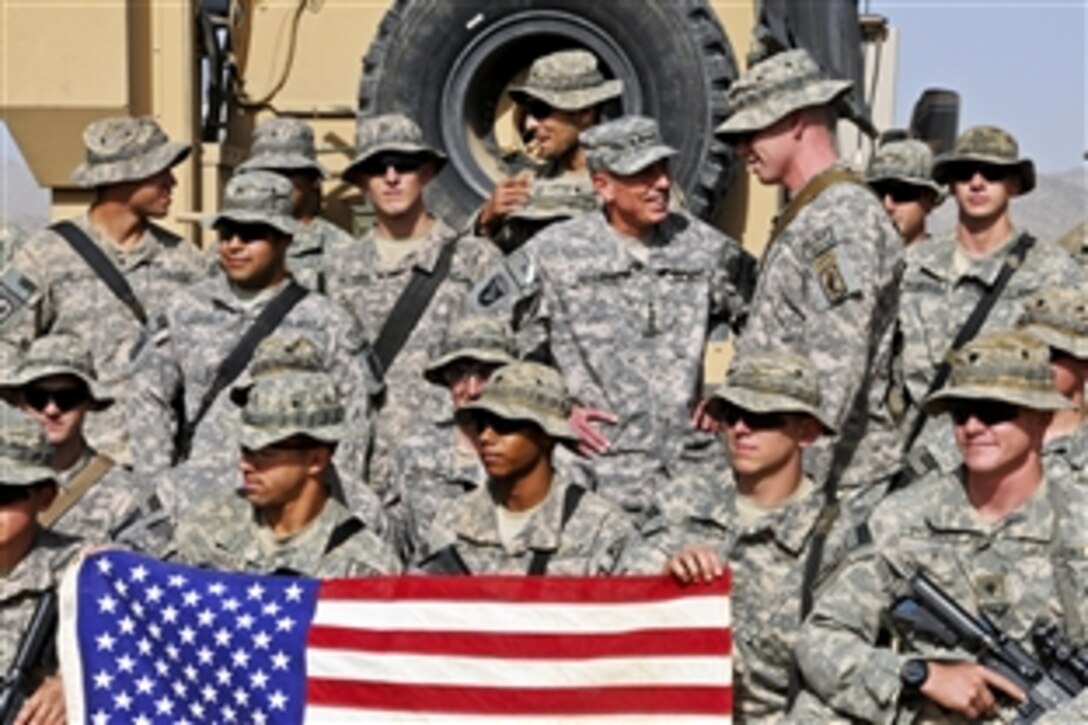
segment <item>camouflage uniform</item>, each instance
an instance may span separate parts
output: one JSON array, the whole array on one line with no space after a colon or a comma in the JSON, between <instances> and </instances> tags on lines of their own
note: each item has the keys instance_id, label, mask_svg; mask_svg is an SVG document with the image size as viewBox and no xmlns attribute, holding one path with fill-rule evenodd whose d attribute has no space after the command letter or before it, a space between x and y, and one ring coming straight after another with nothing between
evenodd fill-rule
<instances>
[{"instance_id":1,"label":"camouflage uniform","mask_svg":"<svg viewBox=\"0 0 1088 725\"><path fill-rule=\"evenodd\" d=\"M1017 229L1005 243L983 258L965 258L963 272L956 273L959 244L951 234L913 245L908 250L899 311L900 361L906 392L907 413L903 430L909 430L939 366L954 338L980 300L991 289L1020 233ZM1044 286L1078 287L1088 283L1085 273L1058 245L1040 240L1033 246L1010 279L983 324L981 332L1012 328L1022 313L1024 300ZM978 162L1018 169L1022 178L1022 194L1034 187L1034 170L1029 160L1016 160L1018 152L1015 138L995 127L976 127L961 134L954 153L940 158L933 172L938 181L947 181L949 167L958 162ZM934 470L950 474L961 463L947 421L927 421L908 454L908 462L915 477Z\"/></svg>"},{"instance_id":2,"label":"camouflage uniform","mask_svg":"<svg viewBox=\"0 0 1088 725\"><path fill-rule=\"evenodd\" d=\"M942 195L942 188L932 179L933 154L927 143L913 139L906 139L898 141L889 142L879 147L870 160L865 175L867 183L875 185L891 181L931 190L938 200Z\"/></svg>"},{"instance_id":3,"label":"camouflage uniform","mask_svg":"<svg viewBox=\"0 0 1088 725\"><path fill-rule=\"evenodd\" d=\"M415 561L424 571L430 571L445 550L454 549L470 574L527 574L534 554L550 555L546 571L547 575L607 575L617 571L620 555L636 532L618 509L592 492L586 491L567 522L563 522L565 501L571 485L562 473L554 472L547 494L507 549L499 532L497 505L488 486L482 486L442 505L423 541ZM566 419L570 409L562 377L555 371L535 363L516 363L502 368L491 377L479 399L460 408L457 416L469 416L477 412L488 412L501 418L530 421L557 443L573 443L577 439Z\"/></svg>"},{"instance_id":4,"label":"camouflage uniform","mask_svg":"<svg viewBox=\"0 0 1088 725\"><path fill-rule=\"evenodd\" d=\"M778 348L811 360L821 375L822 409L847 441L856 442L856 450L839 483L845 503L863 515L883 494L888 480L899 469L899 437L887 405L891 376L892 343L903 251L902 241L876 197L861 184L838 180L801 208L771 241L760 263L760 273L744 330L737 343L737 355ZM729 90L730 117L717 131L726 137L753 133L800 109L830 104L852 87L848 81L823 80L814 61L801 49L778 54L752 67ZM806 451L806 472L821 485L827 476L835 443L827 438ZM821 184L823 175L843 170L834 166L808 181L807 185ZM793 198L807 195L803 188Z\"/></svg>"},{"instance_id":5,"label":"camouflage uniform","mask_svg":"<svg viewBox=\"0 0 1088 725\"><path fill-rule=\"evenodd\" d=\"M1065 249L1088 271L1088 220L1085 220L1076 226L1058 240L1057 244Z\"/></svg>"},{"instance_id":6,"label":"camouflage uniform","mask_svg":"<svg viewBox=\"0 0 1088 725\"><path fill-rule=\"evenodd\" d=\"M313 130L303 121L291 118L271 118L260 123L255 130L250 156L238 167L238 171L262 170L289 174L293 172L312 171L323 181L328 175L324 166L317 161ZM334 244L349 244L352 240L352 236L335 224L321 217L316 217L309 222L299 221L298 228L288 249L288 267L295 280L309 289L324 293L329 269L335 265L330 262L329 254Z\"/></svg>"},{"instance_id":7,"label":"camouflage uniform","mask_svg":"<svg viewBox=\"0 0 1088 725\"><path fill-rule=\"evenodd\" d=\"M130 390L130 364L149 335L126 305L116 297L90 267L58 234L46 228L19 245L6 271L0 274L0 367L11 369L18 353L30 340L55 330L70 331L80 336L90 347L99 376L111 395L122 401ZM135 246L123 250L92 226L86 213L71 220L93 240L127 280L154 327L164 314L166 300L177 290L207 276L205 258L194 245L151 223ZM147 178L182 161L189 154L189 145L169 142L153 119L111 118L91 123L83 134L88 160L73 173L73 179L82 187L98 187ZM89 418L86 433L92 444L122 462L130 461L122 404Z\"/></svg>"},{"instance_id":8,"label":"camouflage uniform","mask_svg":"<svg viewBox=\"0 0 1088 725\"><path fill-rule=\"evenodd\" d=\"M802 631L795 651L807 686L839 713L873 722L908 721L919 716L955 721L922 697L903 692L899 672L908 659L955 660L973 659L967 651L946 649L916 633L904 633L898 652L875 644L889 608L909 590L908 579L920 569L969 612L983 614L1010 636L1023 641L1038 618L1052 619L1077 643L1085 639L1079 625L1088 615L1088 562L1084 559L1088 538L1083 522L1088 513L1088 489L1043 476L1030 499L1000 521L989 522L972 509L961 473L927 478L887 498L874 512L868 526L872 543L857 548L824 590ZM953 357L950 384L926 402L937 414L952 400L995 400L1033 409L1050 410L1068 405L1053 389L1046 347L1022 333L999 333L978 338ZM811 698L804 703L811 708L819 706Z\"/></svg>"},{"instance_id":9,"label":"camouflage uniform","mask_svg":"<svg viewBox=\"0 0 1088 725\"><path fill-rule=\"evenodd\" d=\"M524 205L510 214L494 240L506 255L519 248L530 238L547 226L598 210L600 205L589 180L559 178L555 179L537 178L530 186L528 198Z\"/></svg>"},{"instance_id":10,"label":"camouflage uniform","mask_svg":"<svg viewBox=\"0 0 1088 725\"><path fill-rule=\"evenodd\" d=\"M129 401L129 428L140 457L137 470L155 474L170 465L174 455L175 431L180 424L171 403L181 395L186 418L194 416L205 392L213 382L214 373L258 315L288 282L261 291L256 298L243 301L223 274L176 293L167 304L165 324L137 361L133 393ZM356 320L347 312L323 296L310 293L291 309L276 329L280 336L307 337L319 351L324 370L331 375L349 407L348 414L351 430L343 443L351 454L342 471L350 507L354 491L363 479L368 437L368 397L379 388L367 365L368 347ZM290 231L295 223L289 218L290 184L279 176L265 172L250 172L234 177L226 188L223 211L217 217L272 224ZM229 404L221 393L197 427L186 464L193 478L202 474L211 486L235 476L236 451L221 444L228 438Z\"/></svg>"},{"instance_id":11,"label":"camouflage uniform","mask_svg":"<svg viewBox=\"0 0 1088 725\"><path fill-rule=\"evenodd\" d=\"M183 514L176 529L176 558L189 564L252 572L277 572L320 577L337 577L399 573L401 567L390 547L330 496L319 514L299 531L284 539L275 537L263 520L259 509L234 493L217 497L192 513ZM334 444L346 434L345 413L337 388L330 377L321 373L288 372L255 380L237 417L232 418L233 436L238 445L257 451L300 434L321 442Z\"/></svg>"},{"instance_id":12,"label":"camouflage uniform","mask_svg":"<svg viewBox=\"0 0 1088 725\"><path fill-rule=\"evenodd\" d=\"M393 308L418 269L428 273L433 272L444 246L456 244L448 275L441 283L404 345L383 375L385 390L375 422L375 439L369 481L376 490L385 491L390 484L394 451L399 440L411 430L416 412L434 405L434 397L444 397L440 389L420 382L429 351L438 345L446 331L461 313L464 298L474 283L500 256L493 246L479 238L459 235L441 220L435 219L422 246L389 266L380 258L374 229L360 239L338 243L332 254L338 263L330 273L327 286L329 296L355 314L369 335L377 339ZM416 124L403 116L392 114L362 121L359 126L357 142L359 153L345 174L350 176L352 168L383 152L438 153L423 144L421 132Z\"/></svg>"}]
</instances>

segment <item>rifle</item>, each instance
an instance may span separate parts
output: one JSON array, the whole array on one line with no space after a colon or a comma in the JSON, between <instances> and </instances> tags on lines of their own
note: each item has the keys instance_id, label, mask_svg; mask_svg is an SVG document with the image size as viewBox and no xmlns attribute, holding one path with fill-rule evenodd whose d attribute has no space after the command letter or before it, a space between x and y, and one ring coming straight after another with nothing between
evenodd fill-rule
<instances>
[{"instance_id":1,"label":"rifle","mask_svg":"<svg viewBox=\"0 0 1088 725\"><path fill-rule=\"evenodd\" d=\"M11 725L26 699L25 689L30 678L32 669L41 662L48 646L52 641L57 622L57 596L55 590L50 590L39 599L29 624L21 639L14 658L0 685L0 725Z\"/></svg>"},{"instance_id":2,"label":"rifle","mask_svg":"<svg viewBox=\"0 0 1088 725\"><path fill-rule=\"evenodd\" d=\"M1021 643L1007 635L983 615L979 618L972 616L920 570L908 580L914 596L900 599L892 609L891 615L897 629L926 634L948 648L961 646L975 654L980 664L1009 679L1028 696L1018 708L1015 723L1033 723L1045 713L1070 701L1088 685L1088 658L1062 638L1055 625L1037 623L1032 630L1032 638L1043 661L1033 656Z\"/></svg>"}]
</instances>

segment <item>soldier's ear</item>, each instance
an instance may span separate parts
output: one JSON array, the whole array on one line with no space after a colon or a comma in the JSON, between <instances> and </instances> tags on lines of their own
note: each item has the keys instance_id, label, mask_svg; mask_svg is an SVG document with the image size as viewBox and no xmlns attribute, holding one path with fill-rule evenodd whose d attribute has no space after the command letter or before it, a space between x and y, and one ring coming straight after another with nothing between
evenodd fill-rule
<instances>
[{"instance_id":1,"label":"soldier's ear","mask_svg":"<svg viewBox=\"0 0 1088 725\"><path fill-rule=\"evenodd\" d=\"M795 417L797 424L797 433L796 440L800 448L806 448L814 444L819 438L822 432L821 424L814 417L807 415Z\"/></svg>"},{"instance_id":2,"label":"soldier's ear","mask_svg":"<svg viewBox=\"0 0 1088 725\"><path fill-rule=\"evenodd\" d=\"M613 182L610 176L603 172L598 171L591 174L591 179L595 192L603 204L607 204L612 202L614 198Z\"/></svg>"},{"instance_id":3,"label":"soldier's ear","mask_svg":"<svg viewBox=\"0 0 1088 725\"><path fill-rule=\"evenodd\" d=\"M319 479L323 477L324 473L331 464L332 450L329 446L319 445L310 449L308 457L307 473L311 476Z\"/></svg>"}]
</instances>

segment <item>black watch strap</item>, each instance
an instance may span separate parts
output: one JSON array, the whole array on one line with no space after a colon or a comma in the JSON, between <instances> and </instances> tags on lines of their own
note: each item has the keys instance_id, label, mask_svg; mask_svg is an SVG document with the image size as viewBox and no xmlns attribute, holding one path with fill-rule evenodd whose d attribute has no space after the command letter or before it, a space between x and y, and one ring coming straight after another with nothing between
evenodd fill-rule
<instances>
[{"instance_id":1,"label":"black watch strap","mask_svg":"<svg viewBox=\"0 0 1088 725\"><path fill-rule=\"evenodd\" d=\"M900 678L905 689L915 692L919 690L928 678L929 672L928 661L921 659L911 659L904 663L900 671Z\"/></svg>"}]
</instances>

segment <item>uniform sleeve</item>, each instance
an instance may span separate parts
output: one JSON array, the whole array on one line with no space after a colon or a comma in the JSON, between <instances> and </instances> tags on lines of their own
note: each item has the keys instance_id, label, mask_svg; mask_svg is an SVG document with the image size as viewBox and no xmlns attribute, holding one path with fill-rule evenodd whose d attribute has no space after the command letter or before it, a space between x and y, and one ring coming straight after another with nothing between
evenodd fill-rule
<instances>
[{"instance_id":1,"label":"uniform sleeve","mask_svg":"<svg viewBox=\"0 0 1088 725\"><path fill-rule=\"evenodd\" d=\"M361 495L360 490L365 484L372 432L370 420L372 401L381 391L381 383L370 363L370 346L363 334L361 325L346 311L342 311L342 316L335 324L328 368L345 403L348 428L348 435L339 445L336 455L336 464L341 477L349 509L356 510Z\"/></svg>"},{"instance_id":2,"label":"uniform sleeve","mask_svg":"<svg viewBox=\"0 0 1088 725\"><path fill-rule=\"evenodd\" d=\"M712 273L711 286L712 294L710 314L713 325L725 323L735 332L739 331L747 317L748 307L756 284L757 266L755 258L732 239L727 237L718 264Z\"/></svg>"},{"instance_id":3,"label":"uniform sleeve","mask_svg":"<svg viewBox=\"0 0 1088 725\"><path fill-rule=\"evenodd\" d=\"M175 436L183 422L179 418L179 411L184 407L182 377L169 323L142 350L133 365L132 389L125 401L134 468L139 476L148 479L171 466L175 460Z\"/></svg>"},{"instance_id":4,"label":"uniform sleeve","mask_svg":"<svg viewBox=\"0 0 1088 725\"><path fill-rule=\"evenodd\" d=\"M10 371L16 364L19 355L32 341L51 326L54 315L50 302L49 287L50 282L49 267L33 251L35 238L31 238L16 250L10 263L0 273L0 370Z\"/></svg>"}]
</instances>

